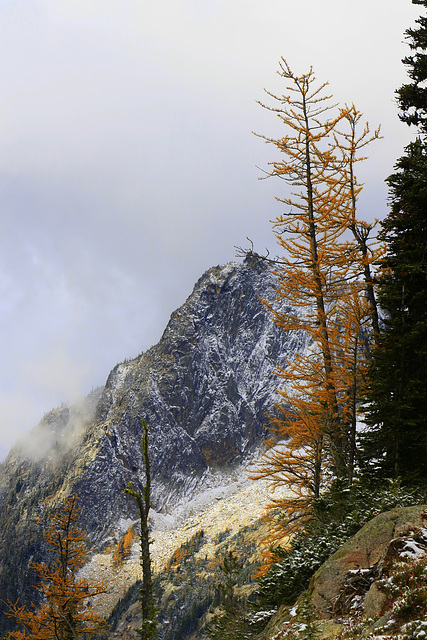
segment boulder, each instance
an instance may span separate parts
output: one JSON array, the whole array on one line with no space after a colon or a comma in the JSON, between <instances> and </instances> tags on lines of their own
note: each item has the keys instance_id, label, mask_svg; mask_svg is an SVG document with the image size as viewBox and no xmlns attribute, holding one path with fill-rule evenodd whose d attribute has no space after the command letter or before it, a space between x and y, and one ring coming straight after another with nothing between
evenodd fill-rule
<instances>
[{"instance_id":1,"label":"boulder","mask_svg":"<svg viewBox=\"0 0 427 640\"><path fill-rule=\"evenodd\" d=\"M368 569L376 565L376 572L381 573L381 566L391 542L405 525L412 524L419 527L423 525L423 520L426 516L426 505L420 506L397 508L379 515L370 521L354 536L348 541L320 567L311 580L310 589L312 596L312 602L316 609L319 616L326 619L333 617L334 607L340 596L349 571ZM381 608L378 597L373 593L368 597L367 606L377 613ZM371 585L367 584L367 591Z\"/></svg>"},{"instance_id":2,"label":"boulder","mask_svg":"<svg viewBox=\"0 0 427 640\"><path fill-rule=\"evenodd\" d=\"M370 587L364 599L363 606L364 612L367 618L374 618L379 615L384 605L386 597L384 593L379 589L376 582L373 582Z\"/></svg>"}]
</instances>

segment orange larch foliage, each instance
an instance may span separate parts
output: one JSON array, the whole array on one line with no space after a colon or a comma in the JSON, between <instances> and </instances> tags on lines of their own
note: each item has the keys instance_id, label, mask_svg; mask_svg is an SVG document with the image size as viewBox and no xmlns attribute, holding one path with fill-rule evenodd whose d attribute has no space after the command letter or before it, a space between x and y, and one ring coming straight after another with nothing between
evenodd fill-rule
<instances>
[{"instance_id":1,"label":"orange larch foliage","mask_svg":"<svg viewBox=\"0 0 427 640\"><path fill-rule=\"evenodd\" d=\"M360 135L356 129L362 115L352 106L336 110L325 90L327 83L317 86L313 71L297 77L282 58L278 74L288 82L286 95L278 96L267 92L276 102L276 107L261 105L277 115L285 127L285 135L277 139L260 136L280 151L280 159L271 163L267 175L281 178L290 188L286 196L275 198L286 207L273 223L282 254L277 263L277 301L286 300L295 311L284 313L269 305L274 320L284 331L306 331L311 338L311 352L299 355L277 374L285 384L279 390L278 416L273 419L270 427L273 434L255 477L268 477L274 487L285 486L287 494L271 502L286 512L285 530L290 533L310 519L312 505L331 476L351 483L354 469L356 420L362 375L372 334L368 325L376 332L378 324L373 286L372 265L381 250L371 248L368 239L373 227L356 219L356 204L361 188L355 177L354 164L361 159L358 151L380 135L377 130L371 137L367 125ZM282 523L272 537L283 537Z\"/></svg>"},{"instance_id":2,"label":"orange larch foliage","mask_svg":"<svg viewBox=\"0 0 427 640\"><path fill-rule=\"evenodd\" d=\"M365 160L366 156L359 155L360 150L380 137L380 126L371 135L369 126L366 122L361 133L357 132L363 115L354 105L346 106L340 110L343 117L343 125L348 128L334 132L334 138L335 146L339 153L338 160L342 178L343 187L347 194L345 200L346 206L343 212L346 226L352 233L356 255L351 256L355 267L355 277L362 274L375 342L379 336L379 318L374 287L373 265L378 262L385 252L385 244L371 237L378 223L377 218L370 223L357 219L357 200L362 188L355 174L355 163Z\"/></svg>"},{"instance_id":3,"label":"orange larch foliage","mask_svg":"<svg viewBox=\"0 0 427 640\"><path fill-rule=\"evenodd\" d=\"M64 501L60 511L50 516L48 529L43 536L54 556L54 560L48 565L40 563L32 563L41 581L37 588L41 595L41 605L33 610L19 605L19 601L9 604L10 610L9 616L14 618L22 630L12 632L7 635L6 640L76 640L80 638L89 638L103 632L107 627L106 621L95 613L92 607L93 598L107 590L107 584L103 582L90 582L83 578L78 578L78 570L84 565L87 555L87 536L77 525L78 515L81 509L77 507L77 495Z\"/></svg>"},{"instance_id":4,"label":"orange larch foliage","mask_svg":"<svg viewBox=\"0 0 427 640\"><path fill-rule=\"evenodd\" d=\"M128 529L123 537L119 542L116 547L113 554L113 562L115 566L121 565L129 556L131 552L132 546L137 537L135 533L132 524Z\"/></svg>"}]
</instances>

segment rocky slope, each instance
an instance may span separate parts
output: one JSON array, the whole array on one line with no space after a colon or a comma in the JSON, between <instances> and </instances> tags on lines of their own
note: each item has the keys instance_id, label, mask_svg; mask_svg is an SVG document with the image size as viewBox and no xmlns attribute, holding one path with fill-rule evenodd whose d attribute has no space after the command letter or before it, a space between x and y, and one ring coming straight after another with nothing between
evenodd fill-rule
<instances>
[{"instance_id":1,"label":"rocky slope","mask_svg":"<svg viewBox=\"0 0 427 640\"><path fill-rule=\"evenodd\" d=\"M365 638L380 638L384 640L413 640L427 637L427 509L426 504L408 507L396 508L378 515L368 522L352 537L346 542L322 565L312 578L308 592L313 609L309 612L304 606L304 598L300 597L296 605L291 607L282 606L270 621L267 627L256 640L303 640L314 637L320 640L361 640ZM312 634L308 636L308 622L313 626Z\"/></svg>"},{"instance_id":2,"label":"rocky slope","mask_svg":"<svg viewBox=\"0 0 427 640\"><path fill-rule=\"evenodd\" d=\"M244 474L236 478L232 486L218 487L210 494L210 498L199 496L189 502L186 509L171 527L167 521L157 525L151 532L152 543L150 550L154 576L162 574L179 546L188 544L192 537L203 532L203 544L198 554L211 563L219 556L233 536L239 535L245 529L257 530L257 541L268 534L268 528L264 520L266 505L271 501L271 491L266 481L252 481ZM136 581L141 579L140 554L140 546L137 537L137 527L135 527L132 545L126 557L117 563L116 547L94 555L81 574L89 580L93 580L101 576L109 582L109 590L97 598L97 611L107 619L119 600ZM260 562L262 547L257 543L257 551L254 555L253 561ZM137 620L130 625L133 631L141 625L138 617L140 612L137 606Z\"/></svg>"},{"instance_id":3,"label":"rocky slope","mask_svg":"<svg viewBox=\"0 0 427 640\"><path fill-rule=\"evenodd\" d=\"M277 378L272 372L305 346L302 335L279 332L259 298L272 302L275 297L275 279L268 265L254 256L242 262L212 268L202 276L184 305L172 315L159 343L133 360L117 365L109 376L104 389L95 391L78 407L63 407L47 414L25 443L14 448L0 469L0 600L21 598L24 603L30 599L32 583L29 560L45 557L38 518L44 523L47 513L72 492L79 493L82 509L82 524L98 552L116 543L136 517L133 503L122 491L130 479L137 486L144 477L140 441L142 416L150 427L150 455L152 467L154 520L162 521L173 516L187 501L216 486L232 483L232 474L245 467L262 443L266 413L273 411ZM17 543L10 549L11 539Z\"/></svg>"},{"instance_id":4,"label":"rocky slope","mask_svg":"<svg viewBox=\"0 0 427 640\"><path fill-rule=\"evenodd\" d=\"M167 640L206 640L206 625L212 618L212 609L215 605L214 585L221 582L221 561L225 553L231 551L242 564L235 578L235 594L241 597L240 612L235 613L234 626L230 624L219 637L261 640L308 640L315 637L319 640L357 640L376 637L391 640L412 640L425 637L427 630L427 528L427 505L395 508L377 515L344 543L313 575L308 590L292 605L263 609L249 605L248 597L256 587L250 577L259 559L259 538L268 531L268 524L261 519L265 485L257 483L239 489L234 496L222 499L189 519L182 528L173 531L172 535L155 537L152 554L159 561L159 550L168 552L159 564L155 582L160 622L160 638ZM141 622L140 606L136 599L137 591L132 589L113 624L110 639L136 640ZM118 571L129 571L137 567L136 549ZM105 565L104 575L114 572L104 555L99 558ZM168 563L164 562L174 547L178 549ZM256 624L264 618L269 621L267 625ZM251 510L244 509L244 504L251 504ZM221 526L221 513L225 516Z\"/></svg>"}]
</instances>

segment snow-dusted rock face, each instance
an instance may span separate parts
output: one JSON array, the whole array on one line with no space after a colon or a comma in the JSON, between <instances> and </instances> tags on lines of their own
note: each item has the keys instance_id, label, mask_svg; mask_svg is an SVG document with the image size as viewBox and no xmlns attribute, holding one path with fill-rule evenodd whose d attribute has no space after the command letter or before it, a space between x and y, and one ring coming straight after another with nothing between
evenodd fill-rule
<instances>
[{"instance_id":1,"label":"snow-dusted rock face","mask_svg":"<svg viewBox=\"0 0 427 640\"><path fill-rule=\"evenodd\" d=\"M240 463L259 445L267 419L265 413L273 410L275 391L279 382L273 371L299 346L295 338L276 328L259 297L273 301L275 280L266 264L259 260L251 259L242 263L212 268L202 276L184 305L173 314L159 343L135 360L119 365L111 372L97 410L96 421L105 428L106 439L106 454L117 460L125 477L138 477L142 464L140 452L141 416L146 418L150 431L150 455L154 482L153 501L157 510L170 509L178 497L193 491L208 470L233 466Z\"/></svg>"},{"instance_id":2,"label":"snow-dusted rock face","mask_svg":"<svg viewBox=\"0 0 427 640\"><path fill-rule=\"evenodd\" d=\"M97 451L77 487L79 494L92 504L86 524L88 530L105 534L118 515L125 518L131 515L129 499L123 495L123 488L130 479L135 485L144 479L141 447L141 417L145 418L149 427L153 506L156 511L170 512L180 500L187 499L238 466L246 462L260 444L265 433L266 413L274 411L275 393L279 380L273 371L303 345L295 334L287 334L277 329L260 298L274 302L276 280L266 262L251 257L242 264L234 263L212 268L202 276L184 305L173 314L159 343L133 360L116 366L111 373L97 407L95 419Z\"/></svg>"},{"instance_id":3,"label":"snow-dusted rock face","mask_svg":"<svg viewBox=\"0 0 427 640\"><path fill-rule=\"evenodd\" d=\"M110 374L101 394L92 394L85 411L61 409L53 411L33 433L34 441L44 440L38 458L23 448L15 448L0 469L0 581L5 555L1 553L16 530L24 548L28 537L37 553L37 543L25 531L35 530L35 519L72 492L79 493L82 509L82 525L99 549L120 532L121 524L136 516L134 503L122 491L130 480L136 485L143 482L144 476L141 447L141 418L145 418L150 429L150 454L153 483L152 499L155 512L172 512L177 503L195 495L247 463L262 442L267 412L274 412L275 392L280 381L273 371L292 357L296 350L304 349L304 338L294 333L285 333L276 327L260 298L274 302L276 280L267 264L255 256L242 262L212 268L203 275L182 307L173 313L159 343L135 359L116 366ZM21 548L22 571L31 552Z\"/></svg>"}]
</instances>

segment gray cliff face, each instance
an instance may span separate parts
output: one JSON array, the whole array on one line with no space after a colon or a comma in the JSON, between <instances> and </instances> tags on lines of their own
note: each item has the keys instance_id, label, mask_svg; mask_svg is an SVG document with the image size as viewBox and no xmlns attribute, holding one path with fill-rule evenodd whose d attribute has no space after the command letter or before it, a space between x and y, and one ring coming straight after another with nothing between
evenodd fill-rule
<instances>
[{"instance_id":1,"label":"gray cliff face","mask_svg":"<svg viewBox=\"0 0 427 640\"><path fill-rule=\"evenodd\" d=\"M182 307L173 313L159 343L135 359L116 366L110 374L102 392L94 392L87 401L85 411L65 408L51 412L31 436L38 442L44 429L43 445L37 459L22 447L14 449L0 468L0 522L4 527L0 549L0 574L1 570L1 549L16 529L24 531L35 518L56 505L64 496L76 491L81 499L83 527L99 549L112 539L123 521L136 516L133 503L122 491L129 481L141 485L144 477L141 447L141 418L145 418L150 429L150 454L153 483L153 508L159 512L170 512L176 503L202 490L215 473L229 471L246 462L260 445L265 434L266 413L274 411L275 392L280 383L274 371L305 346L302 336L278 330L259 297L273 303L275 296L275 280L269 265L252 256L244 261L210 269L197 282L192 293Z\"/></svg>"},{"instance_id":2,"label":"gray cliff face","mask_svg":"<svg viewBox=\"0 0 427 640\"><path fill-rule=\"evenodd\" d=\"M210 468L226 467L238 464L261 443L267 411L272 411L278 379L273 372L299 346L294 338L276 328L258 296L274 300L274 280L268 267L259 260L247 260L243 265L231 264L209 270L198 282L185 304L173 314L160 342L139 358L116 367L110 375L97 409L96 420L105 430L112 452L121 462L128 476L142 467L139 453L140 421L144 416L150 428L152 472L154 480L154 504L157 510L167 508Z\"/></svg>"},{"instance_id":3,"label":"gray cliff face","mask_svg":"<svg viewBox=\"0 0 427 640\"><path fill-rule=\"evenodd\" d=\"M88 506L85 526L95 539L101 540L119 518L134 517L133 506L122 490L130 479L136 486L143 481L143 465L140 441L142 416L147 420L150 432L150 454L153 483L152 500L155 511L170 512L178 501L191 497L212 480L212 470L231 470L245 461L260 445L265 434L266 412L273 413L278 379L274 371L303 346L300 337L278 330L260 299L275 300L275 280L268 265L253 257L242 264L233 263L211 269L202 276L184 305L173 314L159 343L135 359L116 366L110 374L96 410L94 432L89 440L91 449L95 439L97 447L75 487Z\"/></svg>"}]
</instances>

